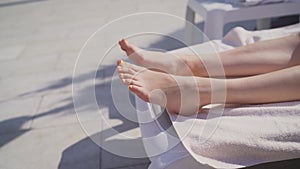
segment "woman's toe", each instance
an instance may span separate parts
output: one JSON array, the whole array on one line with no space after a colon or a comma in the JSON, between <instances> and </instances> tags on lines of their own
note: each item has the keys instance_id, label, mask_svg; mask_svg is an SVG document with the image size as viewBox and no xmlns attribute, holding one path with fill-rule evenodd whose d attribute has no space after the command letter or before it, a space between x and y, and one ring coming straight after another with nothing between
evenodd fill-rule
<instances>
[{"instance_id":1,"label":"woman's toe","mask_svg":"<svg viewBox=\"0 0 300 169\"><path fill-rule=\"evenodd\" d=\"M134 76L130 74L124 73L120 73L119 75L120 79L134 79Z\"/></svg>"},{"instance_id":2,"label":"woman's toe","mask_svg":"<svg viewBox=\"0 0 300 169\"><path fill-rule=\"evenodd\" d=\"M129 62L124 62L124 63L127 67L132 69L137 72L144 70L146 69L144 68L133 64L127 63Z\"/></svg>"},{"instance_id":3,"label":"woman's toe","mask_svg":"<svg viewBox=\"0 0 300 169\"><path fill-rule=\"evenodd\" d=\"M121 73L133 75L136 74L136 70L135 72L132 68L128 68L128 67L123 65L119 65L118 67L117 65L117 69L118 73Z\"/></svg>"},{"instance_id":4,"label":"woman's toe","mask_svg":"<svg viewBox=\"0 0 300 169\"><path fill-rule=\"evenodd\" d=\"M144 88L136 85L131 84L130 86L129 84L129 90L133 92L139 97L143 100L147 102L149 102L150 98L149 100L149 96L148 94Z\"/></svg>"},{"instance_id":5,"label":"woman's toe","mask_svg":"<svg viewBox=\"0 0 300 169\"><path fill-rule=\"evenodd\" d=\"M123 39L119 41L119 44L122 50L124 50L128 56L132 55L133 54L138 50L139 50L139 48L129 43L126 39Z\"/></svg>"},{"instance_id":6,"label":"woman's toe","mask_svg":"<svg viewBox=\"0 0 300 169\"><path fill-rule=\"evenodd\" d=\"M119 44L121 48L121 49L126 51L128 48L127 44L125 39L121 39L119 42Z\"/></svg>"},{"instance_id":7,"label":"woman's toe","mask_svg":"<svg viewBox=\"0 0 300 169\"><path fill-rule=\"evenodd\" d=\"M133 80L134 79L121 79L121 80L124 85L128 85L132 84Z\"/></svg>"}]
</instances>

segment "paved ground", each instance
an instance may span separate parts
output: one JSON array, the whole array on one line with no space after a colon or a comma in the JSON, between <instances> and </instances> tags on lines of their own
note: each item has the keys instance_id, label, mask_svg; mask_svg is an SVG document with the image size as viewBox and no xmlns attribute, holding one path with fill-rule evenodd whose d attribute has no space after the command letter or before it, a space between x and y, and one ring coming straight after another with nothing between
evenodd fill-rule
<instances>
[{"instance_id":1,"label":"paved ground","mask_svg":"<svg viewBox=\"0 0 300 169\"><path fill-rule=\"evenodd\" d=\"M140 132L137 124L121 116L114 106L110 90L110 85L107 81L112 75L115 68L113 60L108 61L97 73L96 97L103 116L107 123L87 116L81 120L83 125L88 129L88 135L83 131L77 119L72 98L72 74L76 57L87 38L98 28L112 20L131 13L151 11L164 12L179 16L184 17L186 1L176 0L153 0L149 1L131 0L109 0L105 1L93 0L2 0L0 4L0 169L15 169L24 168L29 169L52 168L69 169L83 168L96 169L117 168L121 169L134 168L145 169L149 164L149 160L145 158L124 158L108 152L96 145L89 137L100 138L101 144L106 144L127 151L128 147L124 147L122 143L127 142L135 143L135 141L140 139ZM80 67L75 77L76 85L83 87L75 95L81 97L79 108L93 113L97 112L85 99L85 91L92 87L86 82L90 81L91 67L98 63L97 57L84 60L84 66ZM97 50L107 50L105 45L112 39L109 34L100 40L96 44L90 51L97 56ZM155 46L159 45L171 49L179 46L166 45L164 41L152 40L150 45ZM165 32L182 34L182 27L175 27L165 28ZM121 133L127 133L127 140L112 132L115 130ZM143 151L139 143L132 151ZM117 51L115 58L121 57L121 52ZM114 28L118 33L123 30Z\"/></svg>"}]
</instances>

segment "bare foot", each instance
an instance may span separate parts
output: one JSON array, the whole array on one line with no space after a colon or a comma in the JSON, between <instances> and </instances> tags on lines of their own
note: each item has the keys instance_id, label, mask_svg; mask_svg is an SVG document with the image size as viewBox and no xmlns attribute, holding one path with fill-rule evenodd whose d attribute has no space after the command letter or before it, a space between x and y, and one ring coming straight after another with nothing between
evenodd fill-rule
<instances>
[{"instance_id":1,"label":"bare foot","mask_svg":"<svg viewBox=\"0 0 300 169\"><path fill-rule=\"evenodd\" d=\"M201 100L201 105L199 96L198 85L199 79L205 79L198 77L188 77L171 75L164 73L154 71L122 61L119 61L118 66L118 70L119 76L123 84L128 85L130 90L136 94L139 97L145 101L160 105L167 108L168 111L182 114L183 115L188 115L195 114L199 109L199 107L207 104L210 102L204 100L210 100L210 97L203 97L208 99Z\"/></svg>"},{"instance_id":2,"label":"bare foot","mask_svg":"<svg viewBox=\"0 0 300 169\"><path fill-rule=\"evenodd\" d=\"M152 70L167 72L167 73L175 75L193 75L193 74L192 70L191 70L183 57L178 56L173 54L160 52L151 51L147 51L139 48L134 45L130 44L127 40L123 39L119 42L119 44L122 50L126 52L127 56L134 62L138 65L145 67Z\"/></svg>"}]
</instances>

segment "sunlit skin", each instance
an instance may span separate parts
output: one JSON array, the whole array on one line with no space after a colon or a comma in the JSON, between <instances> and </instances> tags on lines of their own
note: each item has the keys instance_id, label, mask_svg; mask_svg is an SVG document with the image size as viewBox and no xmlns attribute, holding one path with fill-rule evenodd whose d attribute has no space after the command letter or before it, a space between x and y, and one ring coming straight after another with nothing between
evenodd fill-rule
<instances>
[{"instance_id":1,"label":"sunlit skin","mask_svg":"<svg viewBox=\"0 0 300 169\"><path fill-rule=\"evenodd\" d=\"M180 108L183 110L182 113L189 114L192 110L192 112L196 112L201 106L208 104L210 99L210 95L201 95L202 102L197 101L198 93L199 93L197 84L201 85L201 89L210 88L209 84L209 80L207 78L187 76L182 76L172 75L165 73L154 71L138 66L123 61L119 61L117 69L119 73L119 77L124 85L128 85L129 89L133 92L139 97L145 101L158 104L167 108L170 112L179 113ZM186 94L182 100L181 98L181 94ZM180 107L181 103L185 106ZM158 89L162 92L157 92ZM208 87L204 87L205 84ZM190 100L185 98L190 98Z\"/></svg>"},{"instance_id":2,"label":"sunlit skin","mask_svg":"<svg viewBox=\"0 0 300 169\"><path fill-rule=\"evenodd\" d=\"M181 100L180 97L180 89L183 89L191 93L191 97L185 97L185 102L187 100L195 107L193 99L194 95L193 93L198 92L200 99L198 105L200 109L203 106L211 103L211 82L220 83L226 83L226 90L227 94L225 103L252 104L290 101L295 100L300 100L300 39L298 34L293 36L260 42L219 53L225 72L225 76L235 76L238 78L230 79L220 79L214 78L220 75L214 74L209 77L203 65L196 55L190 55L186 56L182 55L176 56L166 53L146 51L134 46L124 39L119 42L121 48L136 65L131 64L121 61L118 62L118 70L120 78L124 84L129 86L129 89L144 101L156 103L166 107L173 112L179 112ZM161 94L153 95L153 91L159 89L164 93L166 99L166 103L164 102ZM204 59L213 65L214 61L209 58L210 54L207 54ZM214 89L215 95L222 90ZM195 112L184 112L185 116ZM181 88L177 87L179 82Z\"/></svg>"},{"instance_id":3,"label":"sunlit skin","mask_svg":"<svg viewBox=\"0 0 300 169\"><path fill-rule=\"evenodd\" d=\"M181 57L173 54L160 52L143 50L143 49L137 47L137 46L130 44L127 40L123 39L119 42L119 44L121 48L127 55L132 61L138 65L146 68L155 69L158 71L161 71L176 75L191 75L192 73L185 63L185 60L181 59Z\"/></svg>"}]
</instances>

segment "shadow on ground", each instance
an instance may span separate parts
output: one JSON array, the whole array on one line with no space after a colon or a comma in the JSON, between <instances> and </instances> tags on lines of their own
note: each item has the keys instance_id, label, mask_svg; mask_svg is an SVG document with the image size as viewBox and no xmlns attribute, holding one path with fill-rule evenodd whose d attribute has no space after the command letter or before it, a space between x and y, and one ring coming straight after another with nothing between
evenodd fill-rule
<instances>
[{"instance_id":1,"label":"shadow on ground","mask_svg":"<svg viewBox=\"0 0 300 169\"><path fill-rule=\"evenodd\" d=\"M31 3L39 2L48 1L46 0L24 0L18 1L20 0L16 0L14 1L4 2L0 3L0 7L8 7L17 5L21 5Z\"/></svg>"}]
</instances>

